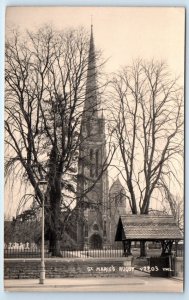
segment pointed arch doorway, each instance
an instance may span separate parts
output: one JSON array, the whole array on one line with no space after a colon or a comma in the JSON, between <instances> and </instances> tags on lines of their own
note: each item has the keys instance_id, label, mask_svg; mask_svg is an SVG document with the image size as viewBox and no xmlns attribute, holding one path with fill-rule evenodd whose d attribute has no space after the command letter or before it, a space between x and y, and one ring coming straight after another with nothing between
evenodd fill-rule
<instances>
[{"instance_id":1,"label":"pointed arch doorway","mask_svg":"<svg viewBox=\"0 0 189 300\"><path fill-rule=\"evenodd\" d=\"M90 249L102 249L102 239L100 235L96 233L94 234L90 237L89 243Z\"/></svg>"}]
</instances>

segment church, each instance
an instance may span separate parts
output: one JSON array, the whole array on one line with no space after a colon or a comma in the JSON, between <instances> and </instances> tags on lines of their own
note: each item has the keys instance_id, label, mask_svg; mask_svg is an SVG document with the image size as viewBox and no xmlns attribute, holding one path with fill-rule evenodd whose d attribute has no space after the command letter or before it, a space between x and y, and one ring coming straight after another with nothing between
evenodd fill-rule
<instances>
[{"instance_id":1,"label":"church","mask_svg":"<svg viewBox=\"0 0 189 300\"><path fill-rule=\"evenodd\" d=\"M91 24L91 32L88 59L88 64L85 101L82 118L80 135L81 141L79 152L78 172L77 191L77 209L78 213L77 230L77 244L80 249L102 249L114 245L116 228L120 214L126 214L126 198L125 191L118 178L109 189L108 174L106 163L107 156L106 151L105 120L101 106L97 80L97 71L95 49L93 33L93 27Z\"/></svg>"}]
</instances>

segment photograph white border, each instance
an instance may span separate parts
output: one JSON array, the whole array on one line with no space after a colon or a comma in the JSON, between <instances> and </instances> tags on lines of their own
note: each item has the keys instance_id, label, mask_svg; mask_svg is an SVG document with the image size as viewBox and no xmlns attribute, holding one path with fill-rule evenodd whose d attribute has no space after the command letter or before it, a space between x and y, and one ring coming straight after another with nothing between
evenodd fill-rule
<instances>
[{"instance_id":1,"label":"photograph white border","mask_svg":"<svg viewBox=\"0 0 189 300\"><path fill-rule=\"evenodd\" d=\"M6 6L182 6L186 8L186 48L185 58L186 62L185 77L185 150L185 230L186 228L185 237L185 279L184 292L183 294L163 293L145 293L145 299L147 300L152 298L155 300L165 296L167 300L180 299L178 298L189 299L189 285L186 283L189 282L189 275L188 268L189 270L188 255L189 248L188 244L189 236L187 229L189 225L189 207L187 199L189 192L188 177L189 179L188 173L189 163L187 154L189 150L189 117L188 119L189 111L189 86L188 73L189 69L188 60L188 53L189 49L188 38L189 27L188 23L189 15L189 4L188 0L157 0L159 1L149 0L128 1L126 0L108 0L110 1L102 0L84 1L78 0L72 1L59 0L52 1L54 0L25 0L21 1L17 0L1 0L0 5L0 85L0 141L1 145L0 150L0 161L1 165L0 172L0 248L0 299L15 299L16 296L21 300L26 298L29 300L34 298L37 300L44 296L46 300L55 299L61 299L65 297L68 299L87 300L90 296L90 300L99 297L105 300L111 300L115 297L121 299L141 299L141 293L118 293L120 294L112 293L111 294L105 293L64 293L48 293L44 294L38 293L18 293L5 293L3 289L3 239L4 235L3 231L4 207L3 202L4 204L4 176L3 172L4 156L4 150L3 146L4 142L4 122L3 124L4 116L4 50L5 16Z\"/></svg>"}]
</instances>

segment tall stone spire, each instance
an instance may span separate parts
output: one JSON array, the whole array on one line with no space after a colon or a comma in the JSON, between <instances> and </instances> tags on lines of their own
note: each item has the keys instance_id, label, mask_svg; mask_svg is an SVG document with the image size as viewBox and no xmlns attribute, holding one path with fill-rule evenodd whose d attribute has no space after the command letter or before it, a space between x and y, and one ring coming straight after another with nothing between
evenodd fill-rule
<instances>
[{"instance_id":1,"label":"tall stone spire","mask_svg":"<svg viewBox=\"0 0 189 300\"><path fill-rule=\"evenodd\" d=\"M84 109L84 113L85 115L90 117L92 116L97 117L98 115L98 109L99 111L98 102L97 78L96 61L96 56L94 43L93 30L93 25L91 25L91 31L90 42L88 60L87 80L86 85L86 92Z\"/></svg>"},{"instance_id":2,"label":"tall stone spire","mask_svg":"<svg viewBox=\"0 0 189 300\"><path fill-rule=\"evenodd\" d=\"M93 27L91 24L91 31L88 60L88 65L86 85L86 93L80 136L81 134L81 142L79 152L77 189L78 201L77 205L78 209L77 238L78 245L82 248L85 247L93 249L101 248L108 243L108 219L109 208L108 201L108 177L107 170L103 170L107 158L106 153L105 128L105 121L101 111L99 111L99 94L97 82L97 73L95 51L93 32Z\"/></svg>"}]
</instances>

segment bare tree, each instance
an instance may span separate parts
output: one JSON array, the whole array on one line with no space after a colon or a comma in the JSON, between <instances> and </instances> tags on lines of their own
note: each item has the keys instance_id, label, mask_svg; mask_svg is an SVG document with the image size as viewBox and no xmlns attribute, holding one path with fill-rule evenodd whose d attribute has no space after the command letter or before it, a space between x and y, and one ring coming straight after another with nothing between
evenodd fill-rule
<instances>
[{"instance_id":1,"label":"bare tree","mask_svg":"<svg viewBox=\"0 0 189 300\"><path fill-rule=\"evenodd\" d=\"M127 195L130 199L131 209L133 214L148 214L150 205L152 205L161 181L171 177L179 180L179 176L176 171L182 164L180 157L183 153L183 105L182 107L183 93L182 89L178 84L178 78L172 79L166 65L160 62L145 62L139 59L130 66L125 68L113 78L111 94L114 102L114 107L111 111L111 123L114 129L114 136L118 145L122 160L122 166L121 173L127 188Z\"/></svg>"},{"instance_id":2,"label":"bare tree","mask_svg":"<svg viewBox=\"0 0 189 300\"><path fill-rule=\"evenodd\" d=\"M77 179L77 170L78 150L80 146L80 129L85 97L85 88L87 75L89 39L83 29L77 30L69 30L62 32L58 32L47 26L35 32L27 32L25 39L17 31L13 33L6 42L5 65L6 96L5 113L6 175L10 176L13 169L21 180L29 183L34 188L36 200L41 206L42 200L42 194L38 182L42 177L46 177L48 182L46 196L46 221L49 227L49 235L50 247L53 251L52 255L60 255L59 245L61 228L60 218L61 206L65 209L76 200L71 196L69 204L64 199L62 191L66 190L75 193L75 183ZM107 162L103 165L107 168Z\"/></svg>"},{"instance_id":3,"label":"bare tree","mask_svg":"<svg viewBox=\"0 0 189 300\"><path fill-rule=\"evenodd\" d=\"M162 207L164 212L168 214L172 214L174 217L180 230L184 233L184 202L182 197L177 194L177 195L172 194L166 182L163 182L159 184L159 188L163 190L163 193L164 197L162 197L161 202Z\"/></svg>"}]
</instances>

